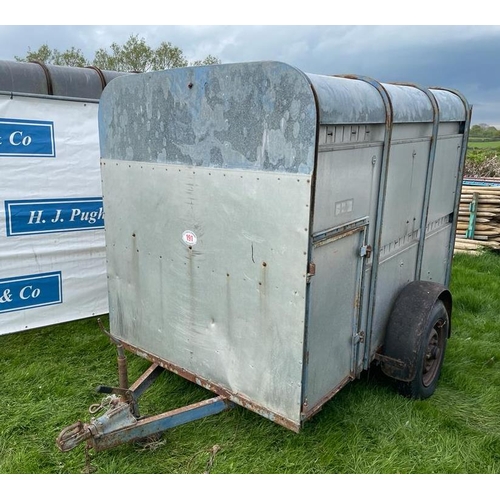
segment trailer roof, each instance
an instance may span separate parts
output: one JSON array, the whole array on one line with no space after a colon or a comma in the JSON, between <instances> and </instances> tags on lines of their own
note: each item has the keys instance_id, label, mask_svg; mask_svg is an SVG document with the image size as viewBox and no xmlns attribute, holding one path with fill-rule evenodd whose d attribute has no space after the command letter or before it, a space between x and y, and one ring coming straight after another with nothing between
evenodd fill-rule
<instances>
[{"instance_id":1,"label":"trailer roof","mask_svg":"<svg viewBox=\"0 0 500 500\"><path fill-rule=\"evenodd\" d=\"M128 73L103 70L93 67L81 68L46 64L35 62L0 61L0 91L24 94L29 94L90 99L99 99L104 88L115 77L124 75Z\"/></svg>"},{"instance_id":2,"label":"trailer roof","mask_svg":"<svg viewBox=\"0 0 500 500\"><path fill-rule=\"evenodd\" d=\"M110 159L159 163L311 173L314 167L317 125L328 125L414 123L433 122L441 110L440 121L465 121L469 105L456 93L445 90L431 90L413 84L383 84L372 79L353 75L331 76L307 74L285 63L267 61L258 62L179 68L115 79L103 92L99 113L101 157Z\"/></svg>"},{"instance_id":3,"label":"trailer roof","mask_svg":"<svg viewBox=\"0 0 500 500\"><path fill-rule=\"evenodd\" d=\"M430 89L410 83L380 83L373 79L356 75L331 76L306 74L313 86L318 100L319 118L321 124L357 124L384 123L388 121L395 123L411 123L432 122L434 118L434 111L429 92L436 98L439 110L439 121L465 121L467 113L464 103L456 91L445 89ZM390 112L381 94L384 93L392 109L392 117L387 117Z\"/></svg>"}]
</instances>

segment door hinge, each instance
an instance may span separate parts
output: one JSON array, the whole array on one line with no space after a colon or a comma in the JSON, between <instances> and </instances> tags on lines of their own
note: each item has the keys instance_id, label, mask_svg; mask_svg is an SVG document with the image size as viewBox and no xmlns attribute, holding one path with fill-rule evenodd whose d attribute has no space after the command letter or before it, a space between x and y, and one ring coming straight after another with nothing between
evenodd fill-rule
<instances>
[{"instance_id":1,"label":"door hinge","mask_svg":"<svg viewBox=\"0 0 500 500\"><path fill-rule=\"evenodd\" d=\"M364 343L365 339L365 333L364 331L360 331L353 334L353 344Z\"/></svg>"},{"instance_id":2,"label":"door hinge","mask_svg":"<svg viewBox=\"0 0 500 500\"><path fill-rule=\"evenodd\" d=\"M372 252L372 248L371 245L364 245L366 246L362 246L360 250L360 256L363 257L370 258Z\"/></svg>"},{"instance_id":3,"label":"door hinge","mask_svg":"<svg viewBox=\"0 0 500 500\"><path fill-rule=\"evenodd\" d=\"M309 283L312 276L314 276L316 272L316 267L314 263L312 262L311 261L308 265L307 279L307 283Z\"/></svg>"}]
</instances>

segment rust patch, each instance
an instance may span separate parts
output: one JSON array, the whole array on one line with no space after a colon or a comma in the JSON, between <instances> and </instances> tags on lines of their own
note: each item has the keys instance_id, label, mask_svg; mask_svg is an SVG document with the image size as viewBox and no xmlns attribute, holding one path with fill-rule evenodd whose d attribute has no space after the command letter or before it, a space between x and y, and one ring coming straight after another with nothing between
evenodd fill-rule
<instances>
[{"instance_id":1,"label":"rust patch","mask_svg":"<svg viewBox=\"0 0 500 500\"><path fill-rule=\"evenodd\" d=\"M262 416L296 433L300 432L300 423L297 423L283 416L269 410L253 402L243 395L232 392L220 386L193 373L181 368L174 364L169 362L129 344L123 343L124 347L129 351L158 365L206 389Z\"/></svg>"},{"instance_id":2,"label":"rust patch","mask_svg":"<svg viewBox=\"0 0 500 500\"><path fill-rule=\"evenodd\" d=\"M305 402L303 406L302 417L302 421L308 420L317 413L321 410L322 406L330 400L334 396L346 385L354 379L353 375L349 375L340 382L340 384L322 398L311 408L307 407Z\"/></svg>"}]
</instances>

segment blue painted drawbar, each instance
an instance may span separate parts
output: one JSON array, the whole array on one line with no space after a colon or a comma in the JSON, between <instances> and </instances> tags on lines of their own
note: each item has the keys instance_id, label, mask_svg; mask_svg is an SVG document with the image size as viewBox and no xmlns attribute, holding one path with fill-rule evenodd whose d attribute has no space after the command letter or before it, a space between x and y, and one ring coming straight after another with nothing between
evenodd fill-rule
<instances>
[{"instance_id":1,"label":"blue painted drawbar","mask_svg":"<svg viewBox=\"0 0 500 500\"><path fill-rule=\"evenodd\" d=\"M61 451L68 451L85 441L97 451L112 448L128 442L139 441L177 426L198 420L225 411L235 405L222 396L216 396L201 402L193 404L154 416L140 418L138 414L138 399L157 377L163 369L154 363L133 386L130 390L125 388L97 388L100 392L120 394L120 396L113 395L107 399L106 406L97 405L91 412L108 409L103 415L93 419L87 425L79 422L64 429L59 435L56 441L57 445Z\"/></svg>"}]
</instances>

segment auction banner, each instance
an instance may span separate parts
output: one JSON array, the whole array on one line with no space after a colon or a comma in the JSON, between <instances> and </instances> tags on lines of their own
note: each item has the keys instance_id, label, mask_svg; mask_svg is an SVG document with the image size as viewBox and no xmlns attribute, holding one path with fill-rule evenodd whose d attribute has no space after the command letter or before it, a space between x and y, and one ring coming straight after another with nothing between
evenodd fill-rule
<instances>
[{"instance_id":1,"label":"auction banner","mask_svg":"<svg viewBox=\"0 0 500 500\"><path fill-rule=\"evenodd\" d=\"M98 103L39 97L0 95L0 335L107 313L108 309L103 207L102 202L97 117Z\"/></svg>"}]
</instances>

